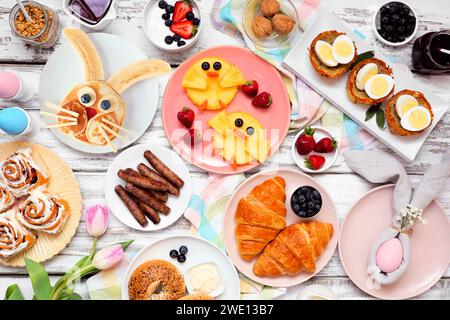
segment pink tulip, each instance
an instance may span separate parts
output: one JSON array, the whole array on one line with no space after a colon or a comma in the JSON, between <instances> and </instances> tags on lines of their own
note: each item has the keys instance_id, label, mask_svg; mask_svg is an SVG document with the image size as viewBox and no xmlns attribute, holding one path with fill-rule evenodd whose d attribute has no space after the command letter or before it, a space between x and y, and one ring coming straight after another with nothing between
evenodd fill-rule
<instances>
[{"instance_id":1,"label":"pink tulip","mask_svg":"<svg viewBox=\"0 0 450 320\"><path fill-rule=\"evenodd\" d=\"M112 267L122 260L124 256L124 250L121 244L117 244L112 246L111 246L98 251L93 258L92 262L92 266L100 270L108 269Z\"/></svg>"},{"instance_id":2,"label":"pink tulip","mask_svg":"<svg viewBox=\"0 0 450 320\"><path fill-rule=\"evenodd\" d=\"M104 234L107 228L108 222L108 210L106 206L99 205L95 205L86 209L85 220L87 232L94 237L98 237Z\"/></svg>"}]
</instances>

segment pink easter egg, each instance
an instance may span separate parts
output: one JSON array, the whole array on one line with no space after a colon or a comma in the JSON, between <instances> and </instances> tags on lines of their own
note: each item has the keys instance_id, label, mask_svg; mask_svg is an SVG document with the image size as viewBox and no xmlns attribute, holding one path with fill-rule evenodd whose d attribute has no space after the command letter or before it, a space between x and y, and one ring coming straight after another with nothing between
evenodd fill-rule
<instances>
[{"instance_id":1,"label":"pink easter egg","mask_svg":"<svg viewBox=\"0 0 450 320\"><path fill-rule=\"evenodd\" d=\"M398 238L393 238L388 240L381 245L378 250L376 256L376 262L378 266L382 272L389 273L394 271L398 269L402 262L403 256L403 248L401 243Z\"/></svg>"},{"instance_id":2,"label":"pink easter egg","mask_svg":"<svg viewBox=\"0 0 450 320\"><path fill-rule=\"evenodd\" d=\"M6 71L0 71L0 98L4 99L8 99L13 97L16 95L20 88L20 81L16 75L10 72Z\"/></svg>"}]
</instances>

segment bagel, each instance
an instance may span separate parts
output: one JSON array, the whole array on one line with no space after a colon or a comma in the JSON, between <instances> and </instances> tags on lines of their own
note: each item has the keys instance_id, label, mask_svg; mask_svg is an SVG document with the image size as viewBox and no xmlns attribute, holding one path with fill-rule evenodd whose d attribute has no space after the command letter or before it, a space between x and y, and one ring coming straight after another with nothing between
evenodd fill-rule
<instances>
[{"instance_id":1,"label":"bagel","mask_svg":"<svg viewBox=\"0 0 450 320\"><path fill-rule=\"evenodd\" d=\"M315 51L315 47L316 43L320 40L327 42L332 45L335 39L340 35L344 35L345 33L334 30L330 30L321 33L315 37L311 43L309 50L310 56L310 61L313 67L320 76L328 78L337 78L341 76L348 71L353 64L356 60L358 55L356 46L353 42L355 49L355 54L353 60L347 64L339 64L335 67L331 67L327 66L321 62Z\"/></svg>"},{"instance_id":2,"label":"bagel","mask_svg":"<svg viewBox=\"0 0 450 320\"><path fill-rule=\"evenodd\" d=\"M422 93L417 91L407 89L400 91L390 98L386 105L385 112L385 116L387 124L391 133L402 136L409 136L416 135L421 133L429 127L427 127L420 131L409 131L405 129L401 126L401 120L397 113L396 108L396 103L398 98L403 95L410 95L417 99L419 105L424 107L430 111L431 118L430 125L431 125L434 116L431 105Z\"/></svg>"},{"instance_id":3,"label":"bagel","mask_svg":"<svg viewBox=\"0 0 450 320\"><path fill-rule=\"evenodd\" d=\"M164 260L150 260L140 265L131 275L128 285L128 292L130 300L177 300L186 295L185 283L182 275L174 265Z\"/></svg>"},{"instance_id":4,"label":"bagel","mask_svg":"<svg viewBox=\"0 0 450 320\"><path fill-rule=\"evenodd\" d=\"M373 105L384 101L394 92L395 84L392 89L385 97L377 99L373 99L368 96L364 90L359 90L356 86L356 78L359 71L362 67L370 63L375 63L378 67L378 74L386 74L393 77L393 73L391 68L383 61L379 59L375 58L370 58L362 61L355 66L350 73L348 77L346 88L349 99L354 103L359 103L369 105Z\"/></svg>"},{"instance_id":5,"label":"bagel","mask_svg":"<svg viewBox=\"0 0 450 320\"><path fill-rule=\"evenodd\" d=\"M188 295L181 298L178 300L213 300L215 299L211 296L206 294L190 294L192 295Z\"/></svg>"}]
</instances>

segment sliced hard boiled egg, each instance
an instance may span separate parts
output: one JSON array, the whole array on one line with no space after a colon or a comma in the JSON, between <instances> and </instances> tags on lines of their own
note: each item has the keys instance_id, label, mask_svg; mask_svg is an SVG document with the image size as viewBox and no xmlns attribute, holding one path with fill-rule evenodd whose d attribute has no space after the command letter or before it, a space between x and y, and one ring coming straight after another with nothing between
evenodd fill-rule
<instances>
[{"instance_id":1,"label":"sliced hard boiled egg","mask_svg":"<svg viewBox=\"0 0 450 320\"><path fill-rule=\"evenodd\" d=\"M391 91L394 86L394 82L393 78L388 75L384 74L377 74L368 79L365 85L364 89L368 96L372 99L379 99L387 96Z\"/></svg>"},{"instance_id":2,"label":"sliced hard boiled egg","mask_svg":"<svg viewBox=\"0 0 450 320\"><path fill-rule=\"evenodd\" d=\"M346 64L350 63L353 59L355 54L355 47L353 42L349 36L345 35L341 35L337 37L333 43L332 48L332 55L334 59L335 60L339 63L342 64Z\"/></svg>"},{"instance_id":3,"label":"sliced hard boiled egg","mask_svg":"<svg viewBox=\"0 0 450 320\"><path fill-rule=\"evenodd\" d=\"M401 95L396 101L396 106L395 104L396 111L399 117L402 118L405 113L411 109L419 105L417 99L410 95L404 94L406 95Z\"/></svg>"},{"instance_id":4,"label":"sliced hard boiled egg","mask_svg":"<svg viewBox=\"0 0 450 320\"><path fill-rule=\"evenodd\" d=\"M431 115L428 109L422 106L417 106L407 111L401 119L401 125L405 130L412 131L420 131L426 128L430 125L431 121Z\"/></svg>"},{"instance_id":5,"label":"sliced hard boiled egg","mask_svg":"<svg viewBox=\"0 0 450 320\"><path fill-rule=\"evenodd\" d=\"M377 64L373 63L369 63L361 67L361 68L358 72L356 78L356 87L360 90L364 90L365 86L365 85L370 78L375 75L378 74L378 68Z\"/></svg>"},{"instance_id":6,"label":"sliced hard boiled egg","mask_svg":"<svg viewBox=\"0 0 450 320\"><path fill-rule=\"evenodd\" d=\"M333 58L332 51L332 46L327 42L320 40L319 39L316 43L314 50L320 61L327 66L332 67L333 67L337 66L338 62Z\"/></svg>"}]
</instances>

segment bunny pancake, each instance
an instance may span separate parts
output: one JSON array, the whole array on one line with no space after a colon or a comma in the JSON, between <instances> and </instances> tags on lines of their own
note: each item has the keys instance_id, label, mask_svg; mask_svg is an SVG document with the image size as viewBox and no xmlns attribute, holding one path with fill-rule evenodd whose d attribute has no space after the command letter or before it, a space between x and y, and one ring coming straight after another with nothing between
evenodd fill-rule
<instances>
[{"instance_id":1,"label":"bunny pancake","mask_svg":"<svg viewBox=\"0 0 450 320\"><path fill-rule=\"evenodd\" d=\"M51 103L46 103L46 107L53 112L41 112L46 115L58 119L56 124L47 126L47 128L59 128L62 132L83 143L100 146L108 145L114 153L117 150L113 143L116 138L127 142L127 134L133 133L122 126L126 113L126 106L121 94L135 83L169 72L171 69L169 64L161 60L144 60L133 63L118 71L107 79L105 77L102 61L94 45L86 33L79 29L71 28L65 28L64 35L78 54L84 67L85 81L75 86L63 97L58 105Z\"/></svg>"},{"instance_id":2,"label":"bunny pancake","mask_svg":"<svg viewBox=\"0 0 450 320\"><path fill-rule=\"evenodd\" d=\"M183 79L182 86L186 91L188 98L201 110L216 110L226 108L234 99L240 86L245 83L245 78L241 71L234 65L223 59L215 57L211 57L198 60L188 69Z\"/></svg>"}]
</instances>

